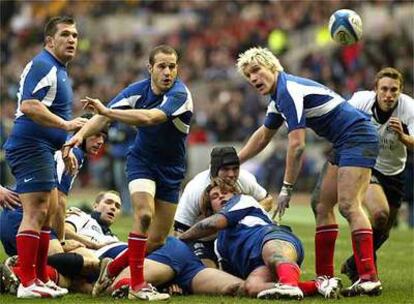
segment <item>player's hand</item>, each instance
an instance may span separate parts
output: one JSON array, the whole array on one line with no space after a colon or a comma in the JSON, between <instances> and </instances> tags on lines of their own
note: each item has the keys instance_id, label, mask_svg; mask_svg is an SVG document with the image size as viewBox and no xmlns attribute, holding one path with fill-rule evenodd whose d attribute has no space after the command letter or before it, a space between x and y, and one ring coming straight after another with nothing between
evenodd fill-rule
<instances>
[{"instance_id":1,"label":"player's hand","mask_svg":"<svg viewBox=\"0 0 414 304\"><path fill-rule=\"evenodd\" d=\"M65 166L65 172L72 176L76 175L78 171L79 165L76 157L72 151L69 151L68 157L64 158L63 159Z\"/></svg>"},{"instance_id":2,"label":"player's hand","mask_svg":"<svg viewBox=\"0 0 414 304\"><path fill-rule=\"evenodd\" d=\"M0 186L0 207L6 208L11 210L15 210L15 208L21 207L21 203L18 194L4 187Z\"/></svg>"},{"instance_id":3,"label":"player's hand","mask_svg":"<svg viewBox=\"0 0 414 304\"><path fill-rule=\"evenodd\" d=\"M177 284L172 284L165 288L166 290L164 291L171 295L183 295L183 289Z\"/></svg>"},{"instance_id":4,"label":"player's hand","mask_svg":"<svg viewBox=\"0 0 414 304\"><path fill-rule=\"evenodd\" d=\"M80 117L74 119L69 121L65 121L64 129L69 132L72 131L76 131L80 129L84 125L85 125L88 120L88 119Z\"/></svg>"},{"instance_id":5,"label":"player's hand","mask_svg":"<svg viewBox=\"0 0 414 304\"><path fill-rule=\"evenodd\" d=\"M391 117L388 123L388 125L392 130L396 132L400 139L402 137L404 133L402 124L400 120L396 117Z\"/></svg>"},{"instance_id":6,"label":"player's hand","mask_svg":"<svg viewBox=\"0 0 414 304\"><path fill-rule=\"evenodd\" d=\"M288 184L284 182L277 199L277 204L276 209L272 217L273 219L278 215L280 221L283 216L284 215L287 208L289 208L289 203L292 195L293 189L293 185L289 184Z\"/></svg>"},{"instance_id":7,"label":"player's hand","mask_svg":"<svg viewBox=\"0 0 414 304\"><path fill-rule=\"evenodd\" d=\"M62 247L64 251L65 252L69 252L75 250L75 249L84 247L86 246L78 241L74 240L70 239L72 240L65 240L64 245L63 243Z\"/></svg>"},{"instance_id":8,"label":"player's hand","mask_svg":"<svg viewBox=\"0 0 414 304\"><path fill-rule=\"evenodd\" d=\"M88 97L83 98L85 99L81 99L81 103L83 104L83 109L85 110L92 111L97 114L103 115L105 116L109 111L109 109L104 105L102 103L99 99L95 99Z\"/></svg>"},{"instance_id":9,"label":"player's hand","mask_svg":"<svg viewBox=\"0 0 414 304\"><path fill-rule=\"evenodd\" d=\"M72 149L75 147L81 146L82 143L84 139L83 138L83 137L78 134L76 134L68 140L63 146L62 151L62 157L64 160L69 157L69 155Z\"/></svg>"}]
</instances>

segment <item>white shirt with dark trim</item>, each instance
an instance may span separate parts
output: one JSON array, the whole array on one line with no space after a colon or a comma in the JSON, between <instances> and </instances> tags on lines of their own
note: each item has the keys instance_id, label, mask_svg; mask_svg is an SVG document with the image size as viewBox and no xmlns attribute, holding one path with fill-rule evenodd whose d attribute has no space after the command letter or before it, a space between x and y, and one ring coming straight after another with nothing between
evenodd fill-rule
<instances>
[{"instance_id":1,"label":"white shirt with dark trim","mask_svg":"<svg viewBox=\"0 0 414 304\"><path fill-rule=\"evenodd\" d=\"M380 151L374 168L383 174L389 176L395 175L400 173L404 170L407 157L407 150L405 145L399 140L396 132L389 128L389 120L383 124L380 123L374 118L372 109L376 100L376 93L373 91L360 91L353 94L353 95L348 102L356 108L372 116L371 120L378 132L380 145ZM414 102L413 98L405 94L401 94L398 100L397 106L390 117L397 117L408 130L409 136L414 136Z\"/></svg>"},{"instance_id":2,"label":"white shirt with dark trim","mask_svg":"<svg viewBox=\"0 0 414 304\"><path fill-rule=\"evenodd\" d=\"M200 204L204 191L211 182L210 170L208 169L196 175L186 186L180 198L175 216L175 221L190 227L200 220L201 212L201 208ZM267 196L267 192L257 181L254 175L244 169L240 169L239 177L236 183L239 191L244 194L254 197L257 201L261 201Z\"/></svg>"}]
</instances>

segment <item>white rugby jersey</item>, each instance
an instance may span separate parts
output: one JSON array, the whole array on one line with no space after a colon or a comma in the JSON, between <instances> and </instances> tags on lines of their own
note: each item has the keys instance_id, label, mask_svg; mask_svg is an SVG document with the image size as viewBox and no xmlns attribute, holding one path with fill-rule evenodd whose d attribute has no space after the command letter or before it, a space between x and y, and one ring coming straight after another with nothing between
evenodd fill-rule
<instances>
[{"instance_id":1,"label":"white rugby jersey","mask_svg":"<svg viewBox=\"0 0 414 304\"><path fill-rule=\"evenodd\" d=\"M98 222L88 214L84 212L77 208L70 208L68 211L68 215L65 220L66 223L72 224L75 228L76 233L90 239L90 241L98 243L119 242L119 239L115 235L105 234L102 228Z\"/></svg>"},{"instance_id":2,"label":"white rugby jersey","mask_svg":"<svg viewBox=\"0 0 414 304\"><path fill-rule=\"evenodd\" d=\"M175 221L179 222L188 226L191 226L200 220L201 210L200 205L203 193L211 181L210 170L208 169L196 175L186 186L180 198L175 216ZM240 169L239 177L236 183L239 191L244 194L252 196L258 201L263 200L267 195L267 191L262 186L258 184L254 175L244 169Z\"/></svg>"},{"instance_id":3,"label":"white rugby jersey","mask_svg":"<svg viewBox=\"0 0 414 304\"><path fill-rule=\"evenodd\" d=\"M404 170L407 157L407 153L406 146L398 139L398 135L391 129L388 126L388 122L381 124L372 116L373 114L372 109L376 100L376 93L373 91L360 91L353 94L353 95L348 102L356 108L371 115L371 120L378 131L380 146L380 150L376 162L375 169L387 176L395 175L402 172ZM390 117L397 117L405 126L406 124L410 136L414 136L414 102L413 98L405 94L401 94L399 98L397 106Z\"/></svg>"}]
</instances>

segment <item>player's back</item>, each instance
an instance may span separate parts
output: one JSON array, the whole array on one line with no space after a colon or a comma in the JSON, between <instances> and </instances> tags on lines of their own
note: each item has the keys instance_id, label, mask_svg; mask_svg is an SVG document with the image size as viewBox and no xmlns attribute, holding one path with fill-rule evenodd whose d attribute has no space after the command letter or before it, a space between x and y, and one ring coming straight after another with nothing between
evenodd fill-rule
<instances>
[{"instance_id":1,"label":"player's back","mask_svg":"<svg viewBox=\"0 0 414 304\"><path fill-rule=\"evenodd\" d=\"M22 145L37 143L44 144L55 150L60 149L66 139L67 133L64 129L44 127L34 121L22 113L20 109L22 101L29 100L38 100L47 107L49 111L65 120L70 120L72 115L72 106L73 94L66 68L65 66L56 59L47 51L43 50L27 64L21 76L17 98L18 105L16 113L16 117L12 131L7 142L7 148L13 148Z\"/></svg>"}]
</instances>

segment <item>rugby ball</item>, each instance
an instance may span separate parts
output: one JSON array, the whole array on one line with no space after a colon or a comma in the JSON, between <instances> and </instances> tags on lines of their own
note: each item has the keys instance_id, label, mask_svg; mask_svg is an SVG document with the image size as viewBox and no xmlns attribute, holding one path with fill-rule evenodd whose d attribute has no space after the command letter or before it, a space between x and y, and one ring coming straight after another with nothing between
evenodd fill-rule
<instances>
[{"instance_id":1,"label":"rugby ball","mask_svg":"<svg viewBox=\"0 0 414 304\"><path fill-rule=\"evenodd\" d=\"M355 11L347 9L341 9L334 12L331 16L329 20L329 31L331 36L333 40L342 45L349 45L353 44L357 42L361 39L362 35L362 21L359 15Z\"/></svg>"}]
</instances>

